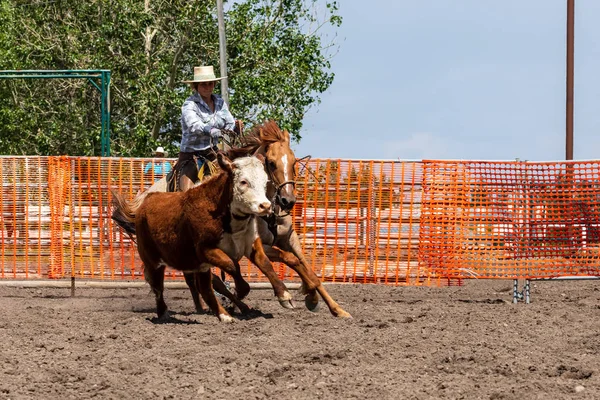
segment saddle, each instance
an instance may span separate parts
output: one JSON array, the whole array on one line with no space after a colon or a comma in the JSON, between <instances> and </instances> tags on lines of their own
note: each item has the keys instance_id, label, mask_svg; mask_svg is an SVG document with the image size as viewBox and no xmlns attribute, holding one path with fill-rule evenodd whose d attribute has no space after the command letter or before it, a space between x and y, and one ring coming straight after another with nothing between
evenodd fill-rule
<instances>
[{"instance_id":1,"label":"saddle","mask_svg":"<svg viewBox=\"0 0 600 400\"><path fill-rule=\"evenodd\" d=\"M219 168L214 160L216 159L215 154L211 148L207 150L191 153L184 153L185 156L179 159L172 170L168 173L166 178L167 182L167 192L173 192L178 191L180 181L182 176L186 176L195 183L203 181L203 179L216 173Z\"/></svg>"}]
</instances>

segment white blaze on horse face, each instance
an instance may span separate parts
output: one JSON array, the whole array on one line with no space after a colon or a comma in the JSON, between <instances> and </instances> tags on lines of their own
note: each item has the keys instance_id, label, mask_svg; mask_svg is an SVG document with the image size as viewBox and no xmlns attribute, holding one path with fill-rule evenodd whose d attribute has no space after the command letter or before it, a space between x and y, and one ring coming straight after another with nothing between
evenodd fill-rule
<instances>
[{"instance_id":1,"label":"white blaze on horse face","mask_svg":"<svg viewBox=\"0 0 600 400\"><path fill-rule=\"evenodd\" d=\"M288 158L288 154L284 154L281 158L282 167L283 171L283 180L282 184L285 183L285 185L280 188L282 195L286 196L288 200L291 199L295 199L294 186L288 183L293 181L294 177L294 172L293 170L295 161L290 164Z\"/></svg>"},{"instance_id":2,"label":"white blaze on horse face","mask_svg":"<svg viewBox=\"0 0 600 400\"><path fill-rule=\"evenodd\" d=\"M252 214L262 216L270 213L271 204L266 195L266 188L268 177L265 171L262 162L255 157L243 157L235 160L233 195L233 199L230 206L233 213L239 215L247 215Z\"/></svg>"},{"instance_id":3,"label":"white blaze on horse face","mask_svg":"<svg viewBox=\"0 0 600 400\"><path fill-rule=\"evenodd\" d=\"M284 176L284 181L286 182L290 180L289 178L288 171L288 163L287 154L284 154L281 160L283 164Z\"/></svg>"}]
</instances>

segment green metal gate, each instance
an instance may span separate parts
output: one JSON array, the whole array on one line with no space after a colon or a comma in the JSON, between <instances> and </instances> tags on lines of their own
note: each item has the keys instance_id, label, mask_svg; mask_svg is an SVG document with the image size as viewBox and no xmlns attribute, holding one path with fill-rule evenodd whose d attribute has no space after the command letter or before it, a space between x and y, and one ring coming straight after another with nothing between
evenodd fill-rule
<instances>
[{"instance_id":1,"label":"green metal gate","mask_svg":"<svg viewBox=\"0 0 600 400\"><path fill-rule=\"evenodd\" d=\"M101 94L101 156L110 156L110 80L111 74L110 70L4 70L0 72L0 79L49 79L53 78L68 79L87 79Z\"/></svg>"}]
</instances>

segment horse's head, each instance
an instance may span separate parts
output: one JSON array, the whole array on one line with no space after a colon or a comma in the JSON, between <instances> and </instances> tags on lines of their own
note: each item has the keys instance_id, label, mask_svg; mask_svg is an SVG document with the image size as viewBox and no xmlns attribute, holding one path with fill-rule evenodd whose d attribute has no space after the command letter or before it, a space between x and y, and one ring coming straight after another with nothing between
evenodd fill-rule
<instances>
[{"instance_id":1,"label":"horse's head","mask_svg":"<svg viewBox=\"0 0 600 400\"><path fill-rule=\"evenodd\" d=\"M295 170L296 158L294 153L290 146L290 137L288 132L280 129L275 122L269 121L262 126L259 131L265 158L265 168L269 177L271 184L269 188L269 198L274 198L276 203L285 211L290 211L296 202L295 189Z\"/></svg>"},{"instance_id":2,"label":"horse's head","mask_svg":"<svg viewBox=\"0 0 600 400\"><path fill-rule=\"evenodd\" d=\"M231 167L233 171L233 198L230 207L232 213L239 216L252 215L265 216L271 212L271 203L266 196L266 188L268 179L263 162L256 157L243 157L237 159L232 163Z\"/></svg>"}]
</instances>

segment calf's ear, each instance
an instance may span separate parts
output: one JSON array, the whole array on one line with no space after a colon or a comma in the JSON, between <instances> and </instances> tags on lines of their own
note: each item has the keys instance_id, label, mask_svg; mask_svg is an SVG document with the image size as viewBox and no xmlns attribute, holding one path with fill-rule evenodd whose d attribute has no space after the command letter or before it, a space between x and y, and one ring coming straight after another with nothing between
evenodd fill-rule
<instances>
[{"instance_id":1,"label":"calf's ear","mask_svg":"<svg viewBox=\"0 0 600 400\"><path fill-rule=\"evenodd\" d=\"M259 160L260 160L263 165L264 165L266 161L264 155L260 154L256 154L255 157Z\"/></svg>"},{"instance_id":2,"label":"calf's ear","mask_svg":"<svg viewBox=\"0 0 600 400\"><path fill-rule=\"evenodd\" d=\"M217 160L219 165L221 169L226 171L230 173L232 173L232 165L233 163L225 156L223 152L219 152L217 155Z\"/></svg>"}]
</instances>

